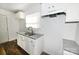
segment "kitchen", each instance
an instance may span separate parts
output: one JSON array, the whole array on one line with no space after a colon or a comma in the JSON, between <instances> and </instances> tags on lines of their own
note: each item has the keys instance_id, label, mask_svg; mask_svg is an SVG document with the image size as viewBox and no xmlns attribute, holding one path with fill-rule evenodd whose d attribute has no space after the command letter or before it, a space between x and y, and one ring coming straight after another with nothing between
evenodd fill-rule
<instances>
[{"instance_id":1,"label":"kitchen","mask_svg":"<svg viewBox=\"0 0 79 59\"><path fill-rule=\"evenodd\" d=\"M0 45L2 51L2 49L4 50L4 54L8 54L9 55L13 53L13 54L30 55L67 55L76 54L76 56L79 52L78 51L78 46L79 42L78 37L79 39L78 34L79 36L78 29L78 25L79 27L78 21L79 23L78 18L79 18L78 13L79 7L78 9L79 4L77 3L4 3L0 4L0 20L1 18L0 23L1 21L0 25L1 29L0 27ZM25 53L18 53L20 52L18 51L23 50L24 51L21 51ZM75 46L77 47L72 47L72 45ZM71 42L72 42L74 43L70 44ZM69 43L69 45L66 44L68 44L69 41ZM70 45L71 46L70 47L68 46ZM8 52L9 50L10 52L10 53ZM7 45L6 47L4 46ZM17 48L18 48L17 50L16 48L17 47ZM16 51L17 53L14 52ZM9 46L10 44L10 48ZM13 46L12 48L12 44ZM12 43L13 41L13 44ZM14 46L15 46L17 46L15 47ZM5 48L2 48L3 47ZM19 49L21 49L19 50L18 49Z\"/></svg>"}]
</instances>

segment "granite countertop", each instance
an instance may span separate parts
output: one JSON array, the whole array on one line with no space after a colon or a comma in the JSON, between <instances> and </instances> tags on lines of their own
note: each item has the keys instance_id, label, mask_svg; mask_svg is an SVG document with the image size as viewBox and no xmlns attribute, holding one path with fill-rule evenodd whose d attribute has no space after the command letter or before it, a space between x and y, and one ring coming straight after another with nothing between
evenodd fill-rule
<instances>
[{"instance_id":1,"label":"granite countertop","mask_svg":"<svg viewBox=\"0 0 79 59\"><path fill-rule=\"evenodd\" d=\"M29 35L31 36L25 34L25 32L19 32L16 34L24 35L22 36L28 37L35 40L41 37L42 35L43 37L43 34L35 33L33 35Z\"/></svg>"}]
</instances>

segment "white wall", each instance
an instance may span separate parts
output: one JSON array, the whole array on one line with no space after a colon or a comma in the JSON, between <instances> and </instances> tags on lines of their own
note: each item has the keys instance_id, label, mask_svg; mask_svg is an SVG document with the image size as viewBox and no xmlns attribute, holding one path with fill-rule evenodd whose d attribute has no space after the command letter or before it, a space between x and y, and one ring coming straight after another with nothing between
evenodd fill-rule
<instances>
[{"instance_id":1,"label":"white wall","mask_svg":"<svg viewBox=\"0 0 79 59\"><path fill-rule=\"evenodd\" d=\"M25 15L31 14L36 12L40 12L40 3L35 3L30 5L29 5L25 13L27 14Z\"/></svg>"},{"instance_id":2,"label":"white wall","mask_svg":"<svg viewBox=\"0 0 79 59\"><path fill-rule=\"evenodd\" d=\"M79 22L77 25L76 34L76 38L75 36L76 40L75 40L79 46Z\"/></svg>"},{"instance_id":3,"label":"white wall","mask_svg":"<svg viewBox=\"0 0 79 59\"><path fill-rule=\"evenodd\" d=\"M25 19L18 19L19 25L19 32L24 32L26 28L26 27L25 24L26 26Z\"/></svg>"},{"instance_id":4,"label":"white wall","mask_svg":"<svg viewBox=\"0 0 79 59\"><path fill-rule=\"evenodd\" d=\"M40 3L33 3L29 5L28 6L25 12L25 14L26 16L30 14L37 13L35 12L40 12ZM26 30L26 23L24 22L26 22L24 18L24 20L18 19L19 25L19 32L27 31ZM37 31L37 29L34 29L34 31Z\"/></svg>"},{"instance_id":5,"label":"white wall","mask_svg":"<svg viewBox=\"0 0 79 59\"><path fill-rule=\"evenodd\" d=\"M64 34L63 38L68 40L72 40L75 41L76 37L75 39L76 35L77 25L77 23L66 23L65 26Z\"/></svg>"},{"instance_id":6,"label":"white wall","mask_svg":"<svg viewBox=\"0 0 79 59\"><path fill-rule=\"evenodd\" d=\"M26 15L26 16L30 14L36 13L40 13L40 7L41 7L40 3L34 3L36 4L29 5L26 12L25 11ZM38 33L39 31L39 29L33 29L35 33Z\"/></svg>"},{"instance_id":7,"label":"white wall","mask_svg":"<svg viewBox=\"0 0 79 59\"><path fill-rule=\"evenodd\" d=\"M5 15L7 16L8 22L8 27L9 31L8 29L9 33L9 41L13 40L14 39L15 39L17 34L15 33L19 31L19 25L18 21L15 16L15 14L11 12L6 10L0 9L0 14Z\"/></svg>"},{"instance_id":8,"label":"white wall","mask_svg":"<svg viewBox=\"0 0 79 59\"><path fill-rule=\"evenodd\" d=\"M66 35L63 37L69 40L73 40L74 41L79 45L79 23L70 23L72 24L68 24L66 29L65 32Z\"/></svg>"}]
</instances>

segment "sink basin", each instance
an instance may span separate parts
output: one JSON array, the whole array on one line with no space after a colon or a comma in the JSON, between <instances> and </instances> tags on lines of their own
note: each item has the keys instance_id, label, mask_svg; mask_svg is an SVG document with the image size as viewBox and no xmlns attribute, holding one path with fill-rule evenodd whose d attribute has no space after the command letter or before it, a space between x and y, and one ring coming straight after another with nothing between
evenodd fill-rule
<instances>
[{"instance_id":1,"label":"sink basin","mask_svg":"<svg viewBox=\"0 0 79 59\"><path fill-rule=\"evenodd\" d=\"M37 35L34 33L24 33L24 35L32 36L33 35Z\"/></svg>"},{"instance_id":2,"label":"sink basin","mask_svg":"<svg viewBox=\"0 0 79 59\"><path fill-rule=\"evenodd\" d=\"M26 32L20 32L18 33L25 36L29 36L36 35L36 33L31 33L33 34Z\"/></svg>"},{"instance_id":3,"label":"sink basin","mask_svg":"<svg viewBox=\"0 0 79 59\"><path fill-rule=\"evenodd\" d=\"M19 32L21 33L17 33L24 36L27 36L33 39L37 39L41 37L42 36L44 35L42 34L34 33L29 35L29 33L23 32Z\"/></svg>"},{"instance_id":4,"label":"sink basin","mask_svg":"<svg viewBox=\"0 0 79 59\"><path fill-rule=\"evenodd\" d=\"M37 39L43 35L41 34L35 34L28 37L31 37L33 39Z\"/></svg>"}]
</instances>

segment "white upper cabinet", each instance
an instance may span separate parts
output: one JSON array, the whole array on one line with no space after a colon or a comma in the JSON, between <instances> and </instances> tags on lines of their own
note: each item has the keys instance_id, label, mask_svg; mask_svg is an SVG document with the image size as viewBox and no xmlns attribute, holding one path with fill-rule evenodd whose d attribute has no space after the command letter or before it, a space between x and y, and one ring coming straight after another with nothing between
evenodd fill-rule
<instances>
[{"instance_id":1,"label":"white upper cabinet","mask_svg":"<svg viewBox=\"0 0 79 59\"><path fill-rule=\"evenodd\" d=\"M41 15L44 16L49 14L53 14L65 11L63 7L63 4L57 3L45 3L41 4Z\"/></svg>"},{"instance_id":2,"label":"white upper cabinet","mask_svg":"<svg viewBox=\"0 0 79 59\"><path fill-rule=\"evenodd\" d=\"M65 12L66 14L66 22L78 22L79 20L79 4L77 3L42 3L41 6L41 15L43 16L51 14L57 14L55 13Z\"/></svg>"},{"instance_id":3,"label":"white upper cabinet","mask_svg":"<svg viewBox=\"0 0 79 59\"><path fill-rule=\"evenodd\" d=\"M65 5L66 11L66 22L75 22L79 21L79 4L75 3L70 3L72 4L67 4Z\"/></svg>"}]
</instances>

